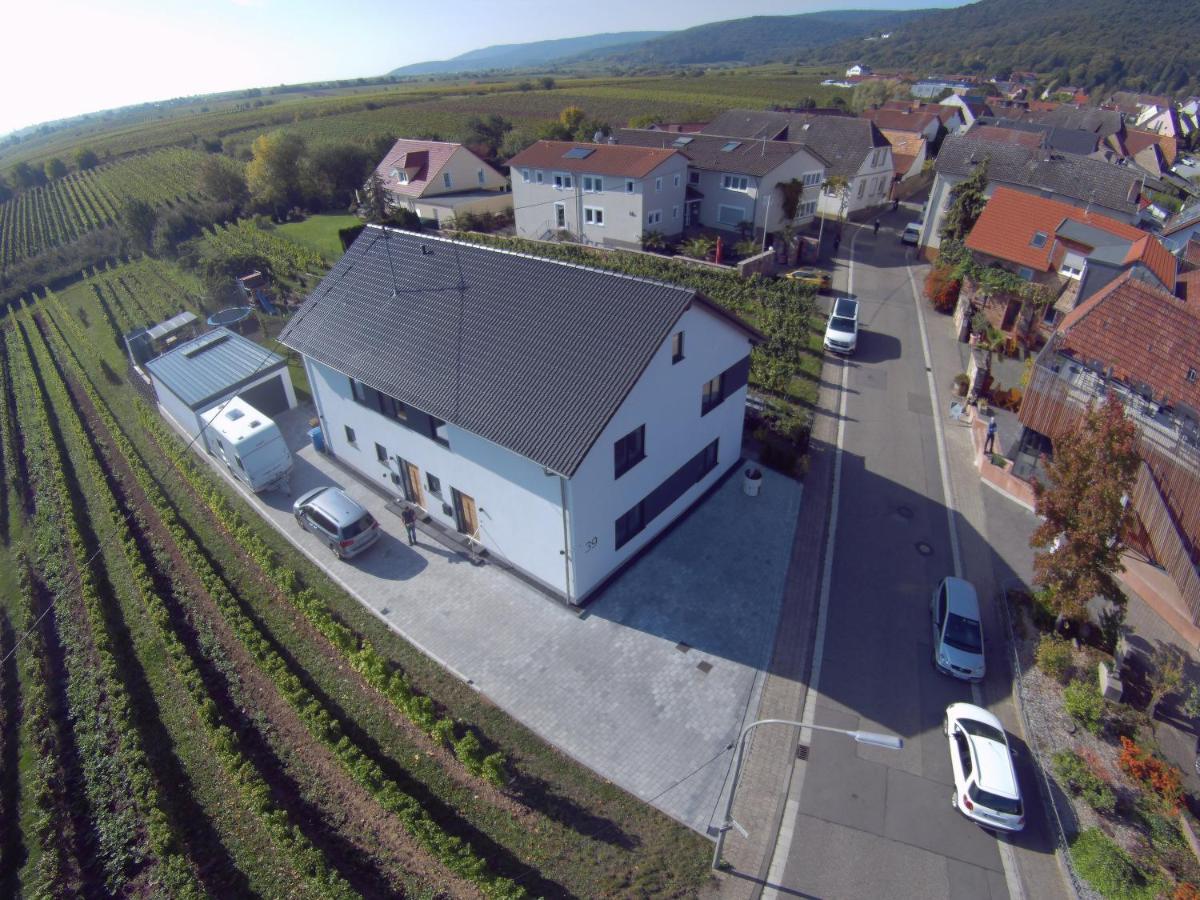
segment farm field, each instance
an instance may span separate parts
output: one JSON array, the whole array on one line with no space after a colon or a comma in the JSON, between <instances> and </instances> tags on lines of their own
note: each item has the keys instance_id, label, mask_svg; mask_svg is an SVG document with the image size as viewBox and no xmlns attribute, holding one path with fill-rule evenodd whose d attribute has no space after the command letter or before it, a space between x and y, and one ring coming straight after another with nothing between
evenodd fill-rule
<instances>
[{"instance_id":1,"label":"farm field","mask_svg":"<svg viewBox=\"0 0 1200 900\"><path fill-rule=\"evenodd\" d=\"M694 895L706 884L709 843L561 756L408 645L327 579L201 464L128 381L120 332L128 324L201 302L196 281L167 262L142 260L98 271L57 294L49 293L0 320L0 483L3 487L0 650L54 605L0 673L0 822L0 864L5 895L166 893L171 896L576 896L677 897Z\"/></svg>"}]
</instances>

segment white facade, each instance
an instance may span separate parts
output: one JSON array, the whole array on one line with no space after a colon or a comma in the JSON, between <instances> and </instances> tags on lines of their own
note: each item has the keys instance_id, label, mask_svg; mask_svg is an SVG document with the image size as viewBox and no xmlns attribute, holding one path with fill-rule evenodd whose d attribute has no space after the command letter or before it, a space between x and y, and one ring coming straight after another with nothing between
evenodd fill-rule
<instances>
[{"instance_id":1,"label":"white facade","mask_svg":"<svg viewBox=\"0 0 1200 900\"><path fill-rule=\"evenodd\" d=\"M719 404L702 416L702 399L705 383L747 360L751 345L747 333L697 303L682 316L570 479L559 475L526 458L451 424L444 425L447 446L355 401L348 377L306 357L305 364L329 450L333 455L397 497L405 496L402 467L412 466L421 486L418 502L434 521L450 530L463 530L454 513L453 490L469 496L478 510L478 543L573 603L578 603L668 526L740 459L745 397L744 377ZM617 521L713 443L717 441L716 464L689 485L625 544L617 548ZM644 426L644 458L615 477L615 442ZM675 333L683 332L683 356L675 362ZM436 477L437 495L428 476Z\"/></svg>"},{"instance_id":2,"label":"white facade","mask_svg":"<svg viewBox=\"0 0 1200 900\"><path fill-rule=\"evenodd\" d=\"M857 172L847 179L848 183L844 192L826 189L821 192L819 210L822 215L837 217L842 214L848 218L861 211L882 205L890 199L891 186L894 175L894 164L890 146L875 147L866 154Z\"/></svg>"},{"instance_id":3,"label":"white facade","mask_svg":"<svg viewBox=\"0 0 1200 900\"><path fill-rule=\"evenodd\" d=\"M194 437L198 436L205 427L204 413L214 409L229 399L276 378L281 380L289 408L295 408L297 401L288 370L284 367L269 372L221 396L208 401L194 409L172 391L150 371L149 373L160 408L190 435Z\"/></svg>"},{"instance_id":4,"label":"white facade","mask_svg":"<svg viewBox=\"0 0 1200 900\"><path fill-rule=\"evenodd\" d=\"M726 172L689 168L690 184L703 194L702 198L688 201L687 224L727 230L737 230L742 221L752 223L754 235L775 231L787 224L782 202L782 195L777 186L796 180L805 184L792 224L802 225L812 220L817 212L825 170L823 163L805 150L799 150L763 176L746 175L732 169Z\"/></svg>"}]
</instances>

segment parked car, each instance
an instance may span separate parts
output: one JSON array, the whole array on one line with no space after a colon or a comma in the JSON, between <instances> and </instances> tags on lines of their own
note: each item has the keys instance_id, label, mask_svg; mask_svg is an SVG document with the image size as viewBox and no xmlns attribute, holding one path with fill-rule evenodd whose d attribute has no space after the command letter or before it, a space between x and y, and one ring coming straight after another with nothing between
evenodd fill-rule
<instances>
[{"instance_id":1,"label":"parked car","mask_svg":"<svg viewBox=\"0 0 1200 900\"><path fill-rule=\"evenodd\" d=\"M918 222L909 222L905 227L900 236L900 241L904 244L916 246L919 243L922 223Z\"/></svg>"},{"instance_id":2,"label":"parked car","mask_svg":"<svg viewBox=\"0 0 1200 900\"><path fill-rule=\"evenodd\" d=\"M988 828L1009 832L1016 832L1024 829L1025 819L1021 795L1006 734L1001 722L989 711L969 703L954 703L947 708L943 728L948 739L954 783L952 803L964 816Z\"/></svg>"},{"instance_id":3,"label":"parked car","mask_svg":"<svg viewBox=\"0 0 1200 900\"><path fill-rule=\"evenodd\" d=\"M945 577L932 594L931 609L934 666L940 671L962 680L977 682L983 680L985 673L984 651L978 596L973 586L965 580L957 577Z\"/></svg>"},{"instance_id":4,"label":"parked car","mask_svg":"<svg viewBox=\"0 0 1200 900\"><path fill-rule=\"evenodd\" d=\"M825 333L824 340L824 349L840 353L853 353L856 348L858 333L858 315L859 305L857 300L847 297L837 297L834 302Z\"/></svg>"},{"instance_id":5,"label":"parked car","mask_svg":"<svg viewBox=\"0 0 1200 900\"><path fill-rule=\"evenodd\" d=\"M341 559L347 559L364 551L380 538L379 524L367 510L339 489L331 486L323 486L309 491L296 500L293 506L294 515L301 526L326 542L327 546Z\"/></svg>"},{"instance_id":6,"label":"parked car","mask_svg":"<svg viewBox=\"0 0 1200 900\"><path fill-rule=\"evenodd\" d=\"M785 278L807 285L811 285L819 291L827 291L831 289L831 276L829 272L812 267L808 267L795 270L786 274Z\"/></svg>"}]
</instances>

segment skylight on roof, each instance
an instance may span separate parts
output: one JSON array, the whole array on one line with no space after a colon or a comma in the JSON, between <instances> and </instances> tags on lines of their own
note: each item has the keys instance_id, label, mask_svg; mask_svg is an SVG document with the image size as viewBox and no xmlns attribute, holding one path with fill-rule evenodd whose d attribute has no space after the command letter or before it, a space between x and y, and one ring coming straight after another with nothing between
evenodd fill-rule
<instances>
[{"instance_id":1,"label":"skylight on roof","mask_svg":"<svg viewBox=\"0 0 1200 900\"><path fill-rule=\"evenodd\" d=\"M186 357L191 358L227 340L229 334L218 334L200 341L185 349L183 352Z\"/></svg>"},{"instance_id":2,"label":"skylight on roof","mask_svg":"<svg viewBox=\"0 0 1200 900\"><path fill-rule=\"evenodd\" d=\"M1035 248L1042 248L1047 244L1048 236L1045 232L1039 231L1034 234L1034 235L1031 241L1031 246Z\"/></svg>"},{"instance_id":3,"label":"skylight on roof","mask_svg":"<svg viewBox=\"0 0 1200 900\"><path fill-rule=\"evenodd\" d=\"M741 141L730 141L724 145L721 149L722 152L730 152L736 149L741 145Z\"/></svg>"},{"instance_id":4,"label":"skylight on roof","mask_svg":"<svg viewBox=\"0 0 1200 900\"><path fill-rule=\"evenodd\" d=\"M594 151L594 148L582 147L577 147L569 150L565 153L563 158L570 159L584 159L591 155Z\"/></svg>"},{"instance_id":5,"label":"skylight on roof","mask_svg":"<svg viewBox=\"0 0 1200 900\"><path fill-rule=\"evenodd\" d=\"M672 146L677 147L684 147L693 142L694 138L685 136L674 139Z\"/></svg>"}]
</instances>

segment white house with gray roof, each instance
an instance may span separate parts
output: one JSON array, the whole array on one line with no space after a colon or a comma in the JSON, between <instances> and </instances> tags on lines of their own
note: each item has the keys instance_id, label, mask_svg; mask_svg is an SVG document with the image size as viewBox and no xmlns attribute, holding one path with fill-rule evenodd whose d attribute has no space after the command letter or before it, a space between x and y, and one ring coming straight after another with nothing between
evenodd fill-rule
<instances>
[{"instance_id":1,"label":"white house with gray roof","mask_svg":"<svg viewBox=\"0 0 1200 900\"><path fill-rule=\"evenodd\" d=\"M327 446L339 461L417 509L433 523L500 558L559 598L576 605L587 598L739 463L750 349L762 336L694 290L458 241L369 226L312 294L281 335L281 342L302 354Z\"/></svg>"}]
</instances>

